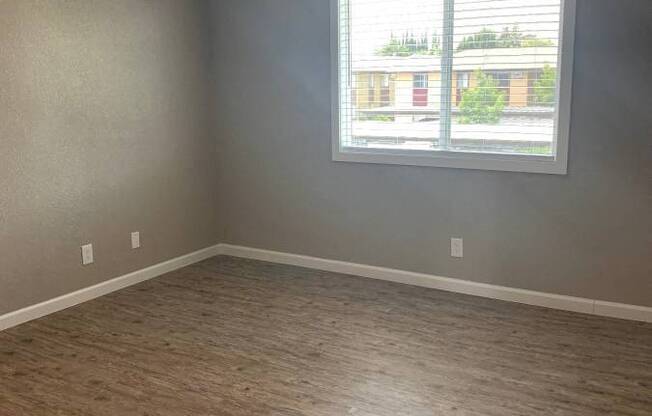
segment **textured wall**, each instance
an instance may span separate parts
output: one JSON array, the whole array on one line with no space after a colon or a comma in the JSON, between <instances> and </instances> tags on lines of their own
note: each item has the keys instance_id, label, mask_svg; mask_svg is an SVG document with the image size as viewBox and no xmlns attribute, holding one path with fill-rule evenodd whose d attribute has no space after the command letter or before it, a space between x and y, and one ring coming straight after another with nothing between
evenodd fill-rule
<instances>
[{"instance_id":1,"label":"textured wall","mask_svg":"<svg viewBox=\"0 0 652 416\"><path fill-rule=\"evenodd\" d=\"M652 4L649 0L579 0L576 63L569 174L562 176L357 164L332 162L330 151L330 84L329 9L327 0L222 0L213 2L216 27L218 122L220 192L227 195L220 208L226 242L429 273L522 288L652 306L652 152L650 60ZM465 237L465 257L462 261L449 258L449 236Z\"/></svg>"},{"instance_id":2,"label":"textured wall","mask_svg":"<svg viewBox=\"0 0 652 416\"><path fill-rule=\"evenodd\" d=\"M652 4L646 0L579 0L576 69L569 176L554 176L340 163L330 161L330 97L328 1L322 0L213 0L217 88L211 100L209 64L210 42L207 2L167 0L0 0L0 314L69 292L212 244L220 240L241 244L444 275L497 284L652 306L652 215L652 147L650 57ZM449 236L465 237L465 260L449 259ZM80 266L79 244L94 242L96 263L88 268ZM129 247L129 231L142 231L143 249L134 252ZM217 128L217 154L212 128Z\"/></svg>"},{"instance_id":3,"label":"textured wall","mask_svg":"<svg viewBox=\"0 0 652 416\"><path fill-rule=\"evenodd\" d=\"M210 41L206 2L169 0L100 0L0 0L0 314L90 285L218 242L215 209L215 146L210 127L208 72ZM80 265L79 245L94 242L96 263L85 268ZM142 250L131 251L129 232L141 231Z\"/></svg>"}]
</instances>

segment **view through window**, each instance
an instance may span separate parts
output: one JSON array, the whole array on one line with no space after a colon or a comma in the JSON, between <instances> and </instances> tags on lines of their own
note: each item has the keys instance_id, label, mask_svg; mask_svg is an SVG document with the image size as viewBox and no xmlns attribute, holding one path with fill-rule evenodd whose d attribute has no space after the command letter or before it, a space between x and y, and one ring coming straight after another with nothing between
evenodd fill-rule
<instances>
[{"instance_id":1,"label":"view through window","mask_svg":"<svg viewBox=\"0 0 652 416\"><path fill-rule=\"evenodd\" d=\"M554 157L558 100L560 41L562 10L562 0L338 0L340 95L340 144L342 148L466 152Z\"/></svg>"}]
</instances>

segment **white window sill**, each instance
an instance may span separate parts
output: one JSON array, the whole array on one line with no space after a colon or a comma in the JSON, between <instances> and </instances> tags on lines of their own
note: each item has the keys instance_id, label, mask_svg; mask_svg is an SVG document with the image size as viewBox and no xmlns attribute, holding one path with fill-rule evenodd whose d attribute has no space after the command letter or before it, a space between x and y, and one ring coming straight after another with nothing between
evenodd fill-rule
<instances>
[{"instance_id":1,"label":"white window sill","mask_svg":"<svg viewBox=\"0 0 652 416\"><path fill-rule=\"evenodd\" d=\"M379 164L439 167L450 168L519 172L564 175L568 172L566 160L549 156L499 154L443 151L404 150L400 151L392 149L373 149L350 147L344 148L334 148L333 153L333 161Z\"/></svg>"}]
</instances>

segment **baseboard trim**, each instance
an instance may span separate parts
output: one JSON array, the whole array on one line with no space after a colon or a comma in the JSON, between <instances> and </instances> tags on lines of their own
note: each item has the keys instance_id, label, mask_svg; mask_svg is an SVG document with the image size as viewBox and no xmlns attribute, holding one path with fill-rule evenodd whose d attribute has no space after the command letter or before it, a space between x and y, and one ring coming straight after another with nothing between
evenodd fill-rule
<instances>
[{"instance_id":1,"label":"baseboard trim","mask_svg":"<svg viewBox=\"0 0 652 416\"><path fill-rule=\"evenodd\" d=\"M127 287L153 278L215 256L221 253L221 245L215 245L210 247L193 252L110 280L67 294L0 316L0 331L13 327L18 325L53 313L79 304Z\"/></svg>"},{"instance_id":2,"label":"baseboard trim","mask_svg":"<svg viewBox=\"0 0 652 416\"><path fill-rule=\"evenodd\" d=\"M585 298L560 295L475 282L421 273L288 253L227 244L218 244L131 273L0 316L0 331L19 325L156 277L218 255L226 255L358 276L478 296L482 297L595 315L647 322L652 322L652 308Z\"/></svg>"},{"instance_id":3,"label":"baseboard trim","mask_svg":"<svg viewBox=\"0 0 652 416\"><path fill-rule=\"evenodd\" d=\"M606 316L623 319L647 322L652 322L652 308L643 306L625 304L596 300L594 308L594 315Z\"/></svg>"},{"instance_id":4,"label":"baseboard trim","mask_svg":"<svg viewBox=\"0 0 652 416\"><path fill-rule=\"evenodd\" d=\"M488 298L556 309L616 318L648 322L652 322L652 308L648 307L609 302L592 299L554 294L475 282L458 279L348 262L241 246L226 244L220 244L220 253L224 255L252 259L358 276L407 284Z\"/></svg>"}]
</instances>

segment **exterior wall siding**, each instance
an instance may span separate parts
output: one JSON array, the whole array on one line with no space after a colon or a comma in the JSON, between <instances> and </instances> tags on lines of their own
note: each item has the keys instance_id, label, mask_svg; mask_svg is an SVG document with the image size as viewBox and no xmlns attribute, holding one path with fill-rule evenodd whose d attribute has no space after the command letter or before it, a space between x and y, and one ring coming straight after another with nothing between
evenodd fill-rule
<instances>
[{"instance_id":1,"label":"exterior wall siding","mask_svg":"<svg viewBox=\"0 0 652 416\"><path fill-rule=\"evenodd\" d=\"M355 82L354 101L359 109L368 109L386 106L390 106L402 108L413 106L414 94L414 72L400 72L391 74L379 73L358 73ZM531 104L530 95L532 82L536 78L535 71L508 71L511 75L509 86L509 92L505 98L507 106L522 108ZM441 74L437 72L428 72L427 107L438 109L440 105L440 98ZM458 98L457 82L460 71L453 72L451 98L454 106L458 106L461 99L461 92ZM477 87L477 78L474 72L469 72L469 88ZM389 92L386 88L383 94L383 82L385 75L389 75ZM374 87L370 88L372 78Z\"/></svg>"},{"instance_id":2,"label":"exterior wall siding","mask_svg":"<svg viewBox=\"0 0 652 416\"><path fill-rule=\"evenodd\" d=\"M510 83L510 91L508 103L509 107L526 107L528 104L528 72L514 71L511 78Z\"/></svg>"}]
</instances>

